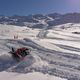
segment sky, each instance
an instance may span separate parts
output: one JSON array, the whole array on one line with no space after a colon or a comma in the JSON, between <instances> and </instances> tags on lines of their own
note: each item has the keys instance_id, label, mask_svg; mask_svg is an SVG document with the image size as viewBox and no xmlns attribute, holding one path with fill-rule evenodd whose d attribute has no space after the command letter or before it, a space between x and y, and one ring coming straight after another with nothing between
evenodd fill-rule
<instances>
[{"instance_id":1,"label":"sky","mask_svg":"<svg viewBox=\"0 0 80 80\"><path fill-rule=\"evenodd\" d=\"M41 14L41 13L43 14L56 13L54 12L59 13L63 13L76 12L80 12L80 0L0 0L0 15L22 15L37 14Z\"/></svg>"}]
</instances>

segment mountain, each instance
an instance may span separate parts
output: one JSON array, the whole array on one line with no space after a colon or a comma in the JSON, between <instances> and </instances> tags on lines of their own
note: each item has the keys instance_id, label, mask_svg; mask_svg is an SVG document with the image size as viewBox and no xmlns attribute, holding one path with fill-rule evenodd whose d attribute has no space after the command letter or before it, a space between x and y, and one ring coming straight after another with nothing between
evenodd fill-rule
<instances>
[{"instance_id":1,"label":"mountain","mask_svg":"<svg viewBox=\"0 0 80 80\"><path fill-rule=\"evenodd\" d=\"M39 14L24 16L15 15L11 16L5 16L1 15L0 18L0 24L14 25L19 26L27 26L33 28L44 28L41 26L46 26L46 23L48 28L53 28L50 26L54 26L62 24L71 23L80 23L80 13L71 13L63 14L55 13L51 13L53 14L42 15L44 14Z\"/></svg>"},{"instance_id":2,"label":"mountain","mask_svg":"<svg viewBox=\"0 0 80 80\"><path fill-rule=\"evenodd\" d=\"M57 17L56 18L56 19L52 21L48 21L49 26L53 26L62 24L69 23L80 23L80 13L66 13L68 14L60 15Z\"/></svg>"},{"instance_id":3,"label":"mountain","mask_svg":"<svg viewBox=\"0 0 80 80\"><path fill-rule=\"evenodd\" d=\"M32 80L80 80L80 22L80 13L72 13L62 14L55 13L51 14L45 15L40 14L24 16L15 15L13 16L5 16L1 15L0 18L0 80L27 80L25 79ZM30 55L26 56L23 61L18 62L14 59L10 53L10 52L13 47L14 49L23 48L21 47L26 47L30 49L31 50ZM14 38L15 37L17 38Z\"/></svg>"},{"instance_id":4,"label":"mountain","mask_svg":"<svg viewBox=\"0 0 80 80\"><path fill-rule=\"evenodd\" d=\"M61 14L57 13L54 13L46 15L54 19L59 18L62 16Z\"/></svg>"}]
</instances>

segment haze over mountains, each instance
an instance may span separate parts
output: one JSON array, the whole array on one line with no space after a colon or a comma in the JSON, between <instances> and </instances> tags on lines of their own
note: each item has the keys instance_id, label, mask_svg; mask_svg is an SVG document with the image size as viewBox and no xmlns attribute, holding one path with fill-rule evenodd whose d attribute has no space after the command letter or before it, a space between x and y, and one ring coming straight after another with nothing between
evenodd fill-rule
<instances>
[{"instance_id":1,"label":"haze over mountains","mask_svg":"<svg viewBox=\"0 0 80 80\"><path fill-rule=\"evenodd\" d=\"M34 28L43 28L44 25L47 24L48 28L51 28L51 26L54 26L67 23L80 23L80 13L71 13L63 14L55 13L51 13L53 14L42 15L44 14L39 14L24 16L15 15L11 16L2 16L1 14L0 19L0 24L16 25L19 26L26 26Z\"/></svg>"}]
</instances>

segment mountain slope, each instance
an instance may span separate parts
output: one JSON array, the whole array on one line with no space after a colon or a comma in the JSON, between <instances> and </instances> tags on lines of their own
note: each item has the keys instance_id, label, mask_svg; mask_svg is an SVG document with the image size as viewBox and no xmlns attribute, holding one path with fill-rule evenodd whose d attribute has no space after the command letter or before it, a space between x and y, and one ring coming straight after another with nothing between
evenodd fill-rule
<instances>
[{"instance_id":1,"label":"mountain slope","mask_svg":"<svg viewBox=\"0 0 80 80\"><path fill-rule=\"evenodd\" d=\"M52 29L47 29L47 27L45 27L42 29L32 29L28 27L23 27L8 25L0 25L0 60L0 79L2 79L4 80L8 78L9 75L10 79L11 80L16 79L14 80L19 80L23 78L24 76L24 80L29 78L29 80L34 80L31 77L35 76L34 79L40 79L42 78L44 80L64 80L68 79L69 80L79 80L80 78L80 43L80 34L78 34L73 32L77 32L79 33L80 29L79 24L73 24L71 23L67 24L56 26ZM19 63L14 60L8 52L10 51L12 47L16 48L23 47L25 47L23 46L28 47L31 49L31 52L29 56L26 56L24 60ZM14 36L18 36L18 38L14 39ZM3 76L3 75L8 75L4 77ZM53 76L57 76L58 78L57 78ZM15 78L14 77L14 75L16 75ZM59 78L60 76L62 78ZM37 75L38 75L40 76L36 76ZM67 79L62 79L65 78ZM46 23L45 25L47 25ZM64 29L63 27L64 25ZM12 79L11 78L14 78Z\"/></svg>"},{"instance_id":2,"label":"mountain slope","mask_svg":"<svg viewBox=\"0 0 80 80\"><path fill-rule=\"evenodd\" d=\"M37 14L33 15L21 16L17 15L9 16L0 16L0 24L14 25L17 26L26 26L30 28L40 28L38 29L42 28L41 29L45 26L47 26L43 23L44 21L47 25L48 29L51 29L52 27L53 26L60 25L68 23L80 23L80 13L73 13L61 14L57 13L54 13L45 15L41 14Z\"/></svg>"}]
</instances>

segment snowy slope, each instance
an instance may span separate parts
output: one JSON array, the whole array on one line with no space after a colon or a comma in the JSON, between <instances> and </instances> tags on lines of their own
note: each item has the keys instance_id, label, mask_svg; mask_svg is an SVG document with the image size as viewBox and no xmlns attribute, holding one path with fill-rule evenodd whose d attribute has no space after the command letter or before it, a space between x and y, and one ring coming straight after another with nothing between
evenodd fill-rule
<instances>
[{"instance_id":1,"label":"snowy slope","mask_svg":"<svg viewBox=\"0 0 80 80\"><path fill-rule=\"evenodd\" d=\"M58 77L52 76L51 76L47 74L46 75L39 72L34 72L26 74L22 74L14 73L13 73L4 72L0 73L0 79L5 80L36 80L34 79L41 80L65 80L67 79L62 79ZM5 79L2 78L5 76Z\"/></svg>"},{"instance_id":2,"label":"snowy slope","mask_svg":"<svg viewBox=\"0 0 80 80\"><path fill-rule=\"evenodd\" d=\"M79 80L80 78L80 34L72 33L75 32L79 32L80 30L79 24L74 24L72 25L71 23L57 26L52 29L48 30L47 28L47 24L43 22L46 26L45 25L43 29L32 29L24 26L24 27L15 26L9 25L0 25L0 60L0 79L4 80L23 80L21 79L28 80L36 80L34 79L41 80L68 80L66 79L72 80ZM25 47L23 46L28 47L32 50L31 51L30 55L26 56L24 60L19 63L14 60L8 52L11 50L11 47L17 48L21 47ZM18 36L18 38L14 39L14 36ZM64 28L61 27L64 26ZM4 76L5 74L5 78ZM65 79L63 79L64 77ZM56 76L58 77L55 77ZM9 76L9 79L8 78Z\"/></svg>"}]
</instances>

